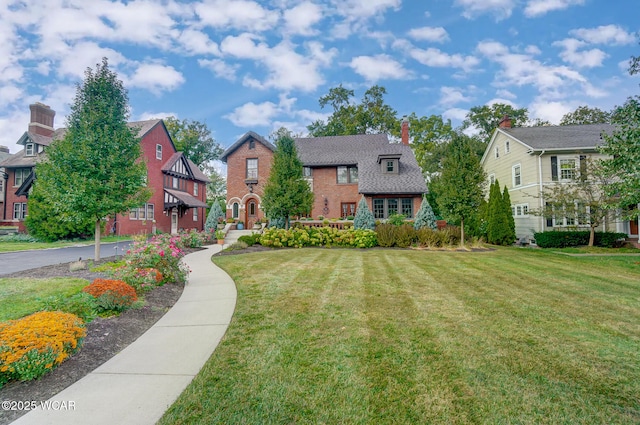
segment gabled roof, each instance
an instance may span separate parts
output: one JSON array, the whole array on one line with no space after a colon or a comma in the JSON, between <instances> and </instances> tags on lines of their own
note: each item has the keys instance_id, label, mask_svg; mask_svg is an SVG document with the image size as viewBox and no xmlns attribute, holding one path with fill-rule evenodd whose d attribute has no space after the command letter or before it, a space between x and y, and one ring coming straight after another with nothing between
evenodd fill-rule
<instances>
[{"instance_id":1,"label":"gabled roof","mask_svg":"<svg viewBox=\"0 0 640 425\"><path fill-rule=\"evenodd\" d=\"M276 151L276 147L264 138L253 131L249 131L242 136L234 143L221 155L220 159L223 163L227 161L227 157L237 149L243 144L252 138L265 146L272 151Z\"/></svg>"},{"instance_id":2,"label":"gabled roof","mask_svg":"<svg viewBox=\"0 0 640 425\"><path fill-rule=\"evenodd\" d=\"M304 166L312 167L357 165L358 169L358 192L365 194L421 194L427 192L426 183L411 147L403 144L390 143L386 134L363 134L359 135L337 136L295 139L296 147L299 157ZM388 155L399 159L399 171L396 175L383 173L378 159L378 155Z\"/></svg>"},{"instance_id":3,"label":"gabled roof","mask_svg":"<svg viewBox=\"0 0 640 425\"><path fill-rule=\"evenodd\" d=\"M521 127L511 128L497 128L495 131L482 159L484 161L497 135L501 133L508 136L527 147L531 152L554 151L593 151L606 142L602 137L603 133L610 134L616 129L612 124L586 124L584 125L550 126Z\"/></svg>"},{"instance_id":4,"label":"gabled roof","mask_svg":"<svg viewBox=\"0 0 640 425\"><path fill-rule=\"evenodd\" d=\"M189 159L181 152L175 152L163 165L161 170L166 173L170 173L171 169L178 161L183 160L189 173L189 177L197 181L208 183L210 182L210 179L198 168L196 164Z\"/></svg>"}]
</instances>

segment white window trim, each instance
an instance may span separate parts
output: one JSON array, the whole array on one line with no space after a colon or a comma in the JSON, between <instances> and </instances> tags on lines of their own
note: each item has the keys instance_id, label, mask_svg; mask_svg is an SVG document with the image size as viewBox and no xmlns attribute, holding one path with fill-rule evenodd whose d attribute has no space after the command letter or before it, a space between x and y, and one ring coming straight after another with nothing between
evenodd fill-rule
<instances>
[{"instance_id":1,"label":"white window trim","mask_svg":"<svg viewBox=\"0 0 640 425\"><path fill-rule=\"evenodd\" d=\"M528 217L529 215L529 205L528 203L524 203L522 204L516 204L512 205L512 215L515 217Z\"/></svg>"},{"instance_id":2,"label":"white window trim","mask_svg":"<svg viewBox=\"0 0 640 425\"><path fill-rule=\"evenodd\" d=\"M520 163L519 163L512 166L512 187L521 187L523 183L522 172L522 167ZM518 167L519 171L519 177L520 181L517 185L516 183L516 174L515 172Z\"/></svg>"},{"instance_id":3,"label":"white window trim","mask_svg":"<svg viewBox=\"0 0 640 425\"><path fill-rule=\"evenodd\" d=\"M496 177L495 173L490 173L488 177L488 181L490 186L494 184L496 179Z\"/></svg>"},{"instance_id":4,"label":"white window trim","mask_svg":"<svg viewBox=\"0 0 640 425\"><path fill-rule=\"evenodd\" d=\"M156 159L158 160L162 160L162 145L160 144L156 144Z\"/></svg>"},{"instance_id":5,"label":"white window trim","mask_svg":"<svg viewBox=\"0 0 640 425\"><path fill-rule=\"evenodd\" d=\"M193 221L196 222L198 221L198 208L193 208Z\"/></svg>"},{"instance_id":6,"label":"white window trim","mask_svg":"<svg viewBox=\"0 0 640 425\"><path fill-rule=\"evenodd\" d=\"M574 181L577 175L579 164L579 158L571 156L565 157L558 157L558 177L559 181L569 182L570 181ZM563 171L562 166L563 161L573 161L574 165L573 169L573 173L574 177L572 178L562 178Z\"/></svg>"},{"instance_id":7,"label":"white window trim","mask_svg":"<svg viewBox=\"0 0 640 425\"><path fill-rule=\"evenodd\" d=\"M194 182L194 196L198 196L199 187L197 186L199 186L197 182Z\"/></svg>"},{"instance_id":8,"label":"white window trim","mask_svg":"<svg viewBox=\"0 0 640 425\"><path fill-rule=\"evenodd\" d=\"M35 144L33 143L27 143L25 146L25 156L35 156L36 150Z\"/></svg>"}]
</instances>

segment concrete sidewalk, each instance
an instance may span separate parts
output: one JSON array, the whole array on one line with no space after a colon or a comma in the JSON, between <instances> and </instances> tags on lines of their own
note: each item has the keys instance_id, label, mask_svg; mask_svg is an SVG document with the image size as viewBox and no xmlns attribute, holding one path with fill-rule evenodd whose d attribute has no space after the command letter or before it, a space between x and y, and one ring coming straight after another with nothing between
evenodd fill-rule
<instances>
[{"instance_id":1,"label":"concrete sidewalk","mask_svg":"<svg viewBox=\"0 0 640 425\"><path fill-rule=\"evenodd\" d=\"M15 425L72 424L112 425L117 424L155 424L196 375L213 352L227 329L235 308L236 294L235 284L225 272L213 265L210 259L213 254L221 250L221 245L213 245L204 250L187 255L184 260L191 270L187 284L182 295L173 308L136 341L85 377L50 399L50 410L36 409L14 421Z\"/></svg>"}]
</instances>

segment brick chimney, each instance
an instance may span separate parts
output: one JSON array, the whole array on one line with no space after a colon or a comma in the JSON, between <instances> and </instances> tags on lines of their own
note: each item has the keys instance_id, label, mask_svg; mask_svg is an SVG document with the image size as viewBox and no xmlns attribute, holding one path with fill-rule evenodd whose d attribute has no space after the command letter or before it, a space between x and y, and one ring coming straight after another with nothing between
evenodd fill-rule
<instances>
[{"instance_id":1,"label":"brick chimney","mask_svg":"<svg viewBox=\"0 0 640 425\"><path fill-rule=\"evenodd\" d=\"M402 121L401 126L401 138L402 144L407 145L409 145L409 121L407 117L405 116Z\"/></svg>"},{"instance_id":2,"label":"brick chimney","mask_svg":"<svg viewBox=\"0 0 640 425\"><path fill-rule=\"evenodd\" d=\"M512 127L512 123L510 118L509 116L505 114L502 119L499 123L499 128L510 128Z\"/></svg>"},{"instance_id":3,"label":"brick chimney","mask_svg":"<svg viewBox=\"0 0 640 425\"><path fill-rule=\"evenodd\" d=\"M54 121L55 111L48 106L38 102L30 105L31 116L28 128L29 132L48 137L52 137L54 130L53 125Z\"/></svg>"}]
</instances>

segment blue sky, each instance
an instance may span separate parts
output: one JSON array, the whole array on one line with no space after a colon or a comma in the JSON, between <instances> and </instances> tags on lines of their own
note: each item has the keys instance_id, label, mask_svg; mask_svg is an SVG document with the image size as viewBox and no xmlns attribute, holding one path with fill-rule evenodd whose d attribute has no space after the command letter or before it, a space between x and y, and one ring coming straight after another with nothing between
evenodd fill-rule
<instances>
[{"instance_id":1,"label":"blue sky","mask_svg":"<svg viewBox=\"0 0 640 425\"><path fill-rule=\"evenodd\" d=\"M8 0L0 3L0 145L9 146L13 154L18 150L16 142L29 123L28 105L39 100L57 111L55 127L62 127L83 72L106 57L129 91L132 120L173 116L205 122L219 143L226 148L248 130L265 135L282 126L303 134L307 125L331 112L320 108L317 99L339 84L354 90L358 101L366 89L377 83L387 88L386 102L401 114L440 115L458 125L471 107L499 102L528 108L530 117L558 123L562 115L583 104L607 110L640 92L640 78L627 75L629 56L640 55L637 33L640 29L640 11L637 0L378 0L204 0L191 2L172 0Z\"/></svg>"}]
</instances>

